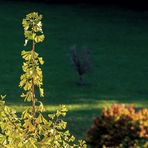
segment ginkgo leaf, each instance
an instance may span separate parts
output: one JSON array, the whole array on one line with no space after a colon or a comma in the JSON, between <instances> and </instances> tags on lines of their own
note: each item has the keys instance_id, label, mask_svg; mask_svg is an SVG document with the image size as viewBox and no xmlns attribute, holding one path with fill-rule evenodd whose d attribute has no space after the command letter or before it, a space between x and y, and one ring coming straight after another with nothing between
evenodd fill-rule
<instances>
[{"instance_id":1,"label":"ginkgo leaf","mask_svg":"<svg viewBox=\"0 0 148 148\"><path fill-rule=\"evenodd\" d=\"M39 115L36 119L35 121L38 125L39 124L42 122L42 117L40 113Z\"/></svg>"},{"instance_id":2,"label":"ginkgo leaf","mask_svg":"<svg viewBox=\"0 0 148 148\"><path fill-rule=\"evenodd\" d=\"M24 34L26 39L28 40L32 40L33 39L33 35L32 31L25 31Z\"/></svg>"},{"instance_id":3,"label":"ginkgo leaf","mask_svg":"<svg viewBox=\"0 0 148 148\"><path fill-rule=\"evenodd\" d=\"M24 47L25 46L26 46L28 42L28 39L25 39Z\"/></svg>"},{"instance_id":4,"label":"ginkgo leaf","mask_svg":"<svg viewBox=\"0 0 148 148\"><path fill-rule=\"evenodd\" d=\"M36 43L43 42L43 41L45 37L44 35L40 35L35 37L35 41Z\"/></svg>"},{"instance_id":5,"label":"ginkgo leaf","mask_svg":"<svg viewBox=\"0 0 148 148\"><path fill-rule=\"evenodd\" d=\"M41 65L45 64L44 63L43 59L44 58L40 57L38 58Z\"/></svg>"},{"instance_id":6,"label":"ginkgo leaf","mask_svg":"<svg viewBox=\"0 0 148 148\"><path fill-rule=\"evenodd\" d=\"M43 88L39 88L40 92L40 96L43 97L44 97L44 92Z\"/></svg>"}]
</instances>

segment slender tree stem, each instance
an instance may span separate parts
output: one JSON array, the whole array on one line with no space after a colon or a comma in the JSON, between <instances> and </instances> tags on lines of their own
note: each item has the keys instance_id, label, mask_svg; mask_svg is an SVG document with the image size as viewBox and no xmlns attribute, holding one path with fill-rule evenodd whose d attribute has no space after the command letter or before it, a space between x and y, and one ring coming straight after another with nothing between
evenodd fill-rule
<instances>
[{"instance_id":1,"label":"slender tree stem","mask_svg":"<svg viewBox=\"0 0 148 148\"><path fill-rule=\"evenodd\" d=\"M34 78L32 78L32 104L33 114L34 120L36 118L36 114L35 105L35 91L34 87L35 89L34 82ZM35 46L35 42L33 40L32 51L33 56L32 59L33 57L32 61L34 62L34 56ZM34 65L34 64L33 63L33 65Z\"/></svg>"}]
</instances>

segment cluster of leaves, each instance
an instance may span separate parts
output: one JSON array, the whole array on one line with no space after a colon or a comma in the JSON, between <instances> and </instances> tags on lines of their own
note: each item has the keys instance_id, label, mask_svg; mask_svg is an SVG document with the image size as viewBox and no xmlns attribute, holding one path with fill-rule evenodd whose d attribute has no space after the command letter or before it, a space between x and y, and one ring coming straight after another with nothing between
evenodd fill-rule
<instances>
[{"instance_id":1,"label":"cluster of leaves","mask_svg":"<svg viewBox=\"0 0 148 148\"><path fill-rule=\"evenodd\" d=\"M36 126L34 126L32 122L34 121L33 118L34 118L31 113L31 108L29 108L23 112L21 117L17 117L16 112L16 111L9 107L5 105L5 103L3 99L1 97L0 102L0 147L3 148L50 148L48 147L55 148L85 148L86 146L84 141L80 140L78 144L74 144L75 138L74 136L70 134L68 130L66 130L66 124L68 124L61 119L60 118L66 115L67 110L65 106L61 106L59 110L57 110L57 112L53 114L48 114L48 119L43 116L41 112L39 112L35 120L35 122Z\"/></svg>"},{"instance_id":2,"label":"cluster of leaves","mask_svg":"<svg viewBox=\"0 0 148 148\"><path fill-rule=\"evenodd\" d=\"M27 92L23 93L22 93L21 97L24 97L26 101L32 101L33 94L32 91L33 87L32 89L32 82L35 86L39 87L40 97L44 97L44 91L42 87L43 83L42 84L42 79L43 77L41 68L39 67L40 63L41 65L45 63L44 62L41 56L40 58L38 55L39 54L34 51L24 51L23 49L22 54L22 58L26 61L23 64L22 68L24 72L25 73L21 75L21 80L19 86L24 88L23 89Z\"/></svg>"},{"instance_id":3,"label":"cluster of leaves","mask_svg":"<svg viewBox=\"0 0 148 148\"><path fill-rule=\"evenodd\" d=\"M42 24L41 19L42 21L42 15L37 14L39 13L34 12L32 13L28 13L30 14L26 15L26 18L24 18L22 23L24 28L25 41L25 45L27 45L27 43L29 40L36 41L34 42L38 43L43 41L45 37L42 30Z\"/></svg>"},{"instance_id":4,"label":"cluster of leaves","mask_svg":"<svg viewBox=\"0 0 148 148\"><path fill-rule=\"evenodd\" d=\"M147 148L148 146L148 109L140 109L139 111L135 111L135 109L132 105L130 106L126 106L122 104L115 104L108 108L103 108L103 110L101 116L97 117L94 121L91 128L89 130L87 134L87 142L94 148L111 147L115 147L119 148L122 147L143 148Z\"/></svg>"},{"instance_id":5,"label":"cluster of leaves","mask_svg":"<svg viewBox=\"0 0 148 148\"><path fill-rule=\"evenodd\" d=\"M39 88L40 96L43 97L44 93L42 86L43 85L42 78L43 78L41 69L42 68L38 67L44 63L43 59L39 56L37 52L35 52L35 47L36 43L42 42L44 40L44 36L42 30L42 24L41 22L42 16L35 12L34 12L27 15L25 19L23 19L23 23L25 38L25 45L27 45L27 42L31 40L32 42L32 47L31 51L22 51L22 57L25 61L23 64L22 68L24 72L21 76L19 86L23 88L25 92L21 95L27 102L32 102L32 106L28 108L22 112L21 116L17 115L15 110L5 105L4 97L2 95L0 98L0 147L3 148L86 148L86 144L83 140L79 140L79 142L75 142L75 137L66 129L67 123L62 119L66 114L67 110L65 106L61 106L57 112L52 114L48 114L48 117L44 117L43 113L45 109L41 101L39 101L37 99L35 95L36 88ZM40 102L38 106L36 102Z\"/></svg>"},{"instance_id":6,"label":"cluster of leaves","mask_svg":"<svg viewBox=\"0 0 148 148\"><path fill-rule=\"evenodd\" d=\"M90 71L91 67L91 64L90 53L89 49L85 48L84 47L81 51L81 53L75 46L71 48L71 57L72 63L75 69L78 74L80 79L79 84L82 85L84 84L84 81L83 76Z\"/></svg>"}]
</instances>

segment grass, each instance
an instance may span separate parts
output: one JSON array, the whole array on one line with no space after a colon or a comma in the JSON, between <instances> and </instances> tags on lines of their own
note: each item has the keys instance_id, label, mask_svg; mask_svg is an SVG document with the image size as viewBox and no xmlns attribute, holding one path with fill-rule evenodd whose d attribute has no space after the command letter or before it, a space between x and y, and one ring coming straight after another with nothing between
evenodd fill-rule
<instances>
[{"instance_id":1,"label":"grass","mask_svg":"<svg viewBox=\"0 0 148 148\"><path fill-rule=\"evenodd\" d=\"M20 97L21 91L18 87L19 82L19 78L22 72L21 67L23 61L20 56L21 49L25 49L23 46L24 41L23 34L23 29L21 25L22 18L24 18L26 14L33 11L37 11L43 14L44 32L46 36L45 42L39 45L37 51L44 57L45 63L43 67L45 94L46 94L45 99L42 100L47 108L47 112L55 111L59 104L66 104L70 110L67 115L66 120L71 131L78 137L83 137L90 126L92 119L100 113L102 106L106 105L108 106L114 103L119 103L134 104L138 107L148 107L148 28L147 11L139 12L126 9L122 9L117 7L103 7L87 5L83 4L79 5L53 5L38 3L3 1L0 6L0 72L0 94L7 94L7 104L15 108L19 113L25 108L25 104ZM93 64L93 71L85 77L88 84L82 87L77 85L78 77L70 63L69 50L72 45L77 45L79 48L85 46L91 49Z\"/></svg>"}]
</instances>

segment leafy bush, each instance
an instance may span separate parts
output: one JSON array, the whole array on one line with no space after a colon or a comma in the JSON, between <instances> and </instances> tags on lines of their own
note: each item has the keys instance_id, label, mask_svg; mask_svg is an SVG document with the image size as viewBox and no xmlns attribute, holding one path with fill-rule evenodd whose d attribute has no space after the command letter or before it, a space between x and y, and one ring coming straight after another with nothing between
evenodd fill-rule
<instances>
[{"instance_id":1,"label":"leafy bush","mask_svg":"<svg viewBox=\"0 0 148 148\"><path fill-rule=\"evenodd\" d=\"M65 116L67 111L67 109L63 105L56 113L52 114L48 114L49 119L47 119L43 116L41 112L42 108L38 109L38 114L36 118L34 118L32 112L32 108L29 108L23 112L21 117L20 118L16 115L16 111L9 107L5 105L3 100L1 98L0 103L1 110L0 115L0 147L3 148L49 148L47 147L56 148L63 148L67 147L68 148L72 148L76 147L81 148L86 147L84 141L80 140L80 144L77 145L72 142L75 140L75 137L70 134L68 130L64 130L66 129L66 124L68 124L61 119L60 120L60 116Z\"/></svg>"},{"instance_id":2,"label":"leafy bush","mask_svg":"<svg viewBox=\"0 0 148 148\"><path fill-rule=\"evenodd\" d=\"M32 43L32 47L31 51L22 51L22 57L25 61L23 64L22 68L24 72L21 76L19 85L24 91L21 96L27 101L32 103L32 105L24 111L22 112L21 117L17 115L15 110L5 105L4 96L0 96L0 147L3 148L77 148L86 148L85 142L79 139L79 142L75 142L75 137L69 133L69 132L66 128L67 123L63 121L61 117L65 117L67 110L65 106L61 106L57 112L52 114L48 114L48 119L43 116L45 109L41 101L38 101L36 95L36 91L39 90L40 97L44 96L43 84L42 79L43 78L42 73L40 66L44 64L43 60L35 50L35 45L38 43L43 41L45 37L42 30L42 22L41 24L42 15L38 15L38 13L34 12L29 14L28 14L22 23L24 28L25 42L25 47L30 40Z\"/></svg>"},{"instance_id":3,"label":"leafy bush","mask_svg":"<svg viewBox=\"0 0 148 148\"><path fill-rule=\"evenodd\" d=\"M91 147L95 148L110 147L114 148L117 147L126 147L139 148L147 148L148 146L148 109L140 109L139 111L135 111L135 108L132 106L127 106L118 104L114 104L116 105L113 105L109 108L103 108L103 110L101 116L97 117L94 121L92 125L87 134L87 140L86 140L91 146Z\"/></svg>"}]
</instances>

